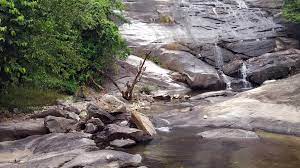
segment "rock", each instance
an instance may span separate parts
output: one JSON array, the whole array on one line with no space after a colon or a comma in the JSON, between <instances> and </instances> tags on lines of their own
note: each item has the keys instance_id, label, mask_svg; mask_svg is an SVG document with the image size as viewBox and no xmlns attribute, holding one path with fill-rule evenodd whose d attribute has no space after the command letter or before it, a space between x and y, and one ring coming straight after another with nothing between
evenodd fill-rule
<instances>
[{"instance_id":1,"label":"rock","mask_svg":"<svg viewBox=\"0 0 300 168\"><path fill-rule=\"evenodd\" d=\"M76 107L72 106L67 106L63 107L63 111L64 110L71 112L75 112L74 113L79 115L80 114L80 110Z\"/></svg>"},{"instance_id":2,"label":"rock","mask_svg":"<svg viewBox=\"0 0 300 168\"><path fill-rule=\"evenodd\" d=\"M203 137L201 138L212 139L259 139L258 135L255 132L238 129L231 129L224 128L220 129L215 129L203 132L202 132L196 135Z\"/></svg>"},{"instance_id":3,"label":"rock","mask_svg":"<svg viewBox=\"0 0 300 168\"><path fill-rule=\"evenodd\" d=\"M242 64L243 64L243 61L241 60L235 60L231 62L227 64L226 63L223 67L223 70L224 74L225 74L232 77L241 77L241 72L240 72Z\"/></svg>"},{"instance_id":4,"label":"rock","mask_svg":"<svg viewBox=\"0 0 300 168\"><path fill-rule=\"evenodd\" d=\"M200 59L204 60L204 61L213 66L218 67L218 60L216 59L219 59L220 55L217 54L221 54L223 63L228 63L237 58L236 57L231 51L230 53L230 51L220 47L213 44L206 44L202 46L201 47L200 55L201 55ZM220 51L217 51L218 50Z\"/></svg>"},{"instance_id":5,"label":"rock","mask_svg":"<svg viewBox=\"0 0 300 168\"><path fill-rule=\"evenodd\" d=\"M211 97L220 97L218 96L228 97L233 96L237 94L237 92L235 92L227 90L224 90L222 91L208 92L197 95L190 98L190 100L200 100L205 99Z\"/></svg>"},{"instance_id":6,"label":"rock","mask_svg":"<svg viewBox=\"0 0 300 168\"><path fill-rule=\"evenodd\" d=\"M188 85L192 88L215 90L216 90L225 88L225 84L219 76L217 72L214 68L200 60L195 57L189 53L181 51L174 51L166 50L162 49L162 53L159 56L160 61L163 66L169 69L181 73L179 74L183 74Z\"/></svg>"},{"instance_id":7,"label":"rock","mask_svg":"<svg viewBox=\"0 0 300 168\"><path fill-rule=\"evenodd\" d=\"M36 135L40 135L47 134L48 132L47 128L44 125L44 121L43 119L39 119L33 120L35 119L29 119L31 120L23 121L17 121L1 122L0 125L0 142L5 141L10 141L28 137L29 136Z\"/></svg>"},{"instance_id":8,"label":"rock","mask_svg":"<svg viewBox=\"0 0 300 168\"><path fill-rule=\"evenodd\" d=\"M300 136L300 111L299 109L300 105L300 73L289 78L266 84L254 89L240 93L228 100L218 103L204 106L202 105L194 106L193 111L188 114L176 114L173 118L169 118L174 126L178 127L185 126L196 127L225 128L249 130L262 130L275 133ZM204 114L208 116L208 119L203 119Z\"/></svg>"},{"instance_id":9,"label":"rock","mask_svg":"<svg viewBox=\"0 0 300 168\"><path fill-rule=\"evenodd\" d=\"M87 123L91 123L96 126L98 131L102 131L104 129L105 125L99 118L91 118L91 119L87 121Z\"/></svg>"},{"instance_id":10,"label":"rock","mask_svg":"<svg viewBox=\"0 0 300 168\"><path fill-rule=\"evenodd\" d=\"M120 148L125 148L130 147L135 145L137 143L133 140L129 139L117 139L115 140L114 140L110 142L110 146Z\"/></svg>"},{"instance_id":11,"label":"rock","mask_svg":"<svg viewBox=\"0 0 300 168\"><path fill-rule=\"evenodd\" d=\"M126 108L125 103L120 100L116 97L112 95L108 94L106 94L102 96L99 100L98 105L102 107L104 110L112 112L126 112Z\"/></svg>"},{"instance_id":12,"label":"rock","mask_svg":"<svg viewBox=\"0 0 300 168\"><path fill-rule=\"evenodd\" d=\"M65 111L61 108L63 107L57 106L59 107L55 107L39 112L37 112L30 117L35 118L44 118L48 116L63 117L65 117L66 119L67 115L67 111Z\"/></svg>"},{"instance_id":13,"label":"rock","mask_svg":"<svg viewBox=\"0 0 300 168\"><path fill-rule=\"evenodd\" d=\"M248 60L246 64L247 68L247 79L251 82L258 84L262 84L265 80L279 79L287 77L291 74L294 74L300 71L300 50L292 49L289 50L272 53L265 54L259 57L253 58Z\"/></svg>"},{"instance_id":14,"label":"rock","mask_svg":"<svg viewBox=\"0 0 300 168\"><path fill-rule=\"evenodd\" d=\"M147 135L145 135L143 131L138 129L126 127L122 127L115 124L111 124L109 125L108 125L106 129L107 129L106 132L108 136L108 140L111 141L115 140L116 139L130 139L134 140L138 142L148 141L151 140L151 137Z\"/></svg>"},{"instance_id":15,"label":"rock","mask_svg":"<svg viewBox=\"0 0 300 168\"><path fill-rule=\"evenodd\" d=\"M48 116L47 118L46 116L44 123L46 128L48 128L51 133L65 133L70 132L70 131L75 129L76 126L75 125L77 122L73 120L69 119L68 119L61 117Z\"/></svg>"},{"instance_id":16,"label":"rock","mask_svg":"<svg viewBox=\"0 0 300 168\"><path fill-rule=\"evenodd\" d=\"M33 136L20 140L0 143L0 168L34 168L57 167L67 168L76 167L115 167L138 166L141 162L142 159L140 155L133 155L122 152L106 150L95 151L97 148L93 140L90 139L91 134L78 133L69 133L65 134L59 133L54 133L41 136Z\"/></svg>"},{"instance_id":17,"label":"rock","mask_svg":"<svg viewBox=\"0 0 300 168\"><path fill-rule=\"evenodd\" d=\"M274 51L274 50L276 47L276 45L275 40L264 40L260 41L246 41L233 43L225 44L225 48L236 53L245 55L249 57L255 57L260 56L267 53Z\"/></svg>"},{"instance_id":18,"label":"rock","mask_svg":"<svg viewBox=\"0 0 300 168\"><path fill-rule=\"evenodd\" d=\"M298 40L289 38L282 37L278 37L276 40L276 51L279 51L291 49L299 49L299 47L300 45Z\"/></svg>"},{"instance_id":19,"label":"rock","mask_svg":"<svg viewBox=\"0 0 300 168\"><path fill-rule=\"evenodd\" d=\"M79 155L75 158L69 162L65 164L63 168L85 167L91 167L89 168L98 167L112 168L131 167L135 167L142 163L142 158L139 154L133 155L124 152L109 150L102 150L100 151L94 151Z\"/></svg>"},{"instance_id":20,"label":"rock","mask_svg":"<svg viewBox=\"0 0 300 168\"><path fill-rule=\"evenodd\" d=\"M80 120L79 114L78 116L75 112L69 112L66 114L67 118L72 119L78 121Z\"/></svg>"},{"instance_id":21,"label":"rock","mask_svg":"<svg viewBox=\"0 0 300 168\"><path fill-rule=\"evenodd\" d=\"M95 133L97 130L97 126L96 126L92 123L87 123L85 129L85 131L83 132L92 134Z\"/></svg>"},{"instance_id":22,"label":"rock","mask_svg":"<svg viewBox=\"0 0 300 168\"><path fill-rule=\"evenodd\" d=\"M152 123L148 117L140 113L136 112L132 112L131 114L132 118L132 122L140 129L142 130L147 134L151 136L153 136L157 134L155 128Z\"/></svg>"},{"instance_id":23,"label":"rock","mask_svg":"<svg viewBox=\"0 0 300 168\"><path fill-rule=\"evenodd\" d=\"M112 115L105 111L101 109L97 106L92 104L89 104L87 108L89 118L94 117L94 118L98 118L103 122L106 124L108 124L112 122L115 118Z\"/></svg>"}]
</instances>

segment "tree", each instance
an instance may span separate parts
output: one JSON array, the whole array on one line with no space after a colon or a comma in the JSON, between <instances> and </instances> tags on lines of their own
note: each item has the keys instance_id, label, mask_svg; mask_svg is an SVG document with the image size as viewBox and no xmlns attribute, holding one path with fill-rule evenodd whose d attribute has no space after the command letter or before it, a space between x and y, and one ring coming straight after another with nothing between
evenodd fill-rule
<instances>
[{"instance_id":1,"label":"tree","mask_svg":"<svg viewBox=\"0 0 300 168\"><path fill-rule=\"evenodd\" d=\"M5 49L1 49L0 83L19 84L27 83L44 88L49 88L58 89L65 92L74 93L79 86L84 85L93 81L100 82L101 79L97 78L97 70L104 70L110 67L114 63L117 58L123 58L127 56L128 52L125 41L121 37L119 33L118 28L113 19L120 17L115 11L123 8L121 0L37 0L0 0L1 4L1 23L0 27L3 33L0 34L1 41L0 46ZM14 6L18 12L11 12ZM17 68L20 72L12 71ZM19 24L15 24L16 21L22 22ZM15 76L16 80L13 80L12 76Z\"/></svg>"}]
</instances>

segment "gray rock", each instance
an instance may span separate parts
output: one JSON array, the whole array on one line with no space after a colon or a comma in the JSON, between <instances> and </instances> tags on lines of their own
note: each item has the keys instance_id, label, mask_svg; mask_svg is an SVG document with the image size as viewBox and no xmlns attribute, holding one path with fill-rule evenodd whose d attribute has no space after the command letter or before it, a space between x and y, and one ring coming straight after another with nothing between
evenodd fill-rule
<instances>
[{"instance_id":1,"label":"gray rock","mask_svg":"<svg viewBox=\"0 0 300 168\"><path fill-rule=\"evenodd\" d=\"M64 108L63 106L63 110L70 111L68 112L73 112L79 115L80 114L80 110L77 108L73 106L65 106Z\"/></svg>"},{"instance_id":2,"label":"gray rock","mask_svg":"<svg viewBox=\"0 0 300 168\"><path fill-rule=\"evenodd\" d=\"M96 126L97 126L97 130L100 131L102 131L103 130L105 125L104 124L99 118L91 118L91 119L87 121L87 123L91 123Z\"/></svg>"},{"instance_id":3,"label":"gray rock","mask_svg":"<svg viewBox=\"0 0 300 168\"><path fill-rule=\"evenodd\" d=\"M226 44L225 45L224 47L235 53L241 54L245 55L249 57L255 57L260 56L266 53L273 52L276 47L276 45L275 40L263 40L261 41L248 41L238 42Z\"/></svg>"},{"instance_id":4,"label":"gray rock","mask_svg":"<svg viewBox=\"0 0 300 168\"><path fill-rule=\"evenodd\" d=\"M44 125L44 119L35 119L37 120L29 119L31 120L23 121L19 121L1 122L0 125L0 142L4 141L8 141L15 140L23 138L34 135L40 135L47 134L48 132L47 128Z\"/></svg>"},{"instance_id":5,"label":"gray rock","mask_svg":"<svg viewBox=\"0 0 300 168\"><path fill-rule=\"evenodd\" d=\"M105 111L101 109L97 106L92 104L89 104L87 108L87 110L89 118L95 117L93 118L98 118L103 122L106 124L110 123L115 119L112 115Z\"/></svg>"},{"instance_id":6,"label":"gray rock","mask_svg":"<svg viewBox=\"0 0 300 168\"><path fill-rule=\"evenodd\" d=\"M231 129L224 128L220 129L215 129L203 132L202 132L196 135L203 137L201 138L210 139L259 139L258 135L255 132L238 129Z\"/></svg>"},{"instance_id":7,"label":"gray rock","mask_svg":"<svg viewBox=\"0 0 300 168\"><path fill-rule=\"evenodd\" d=\"M92 123L88 123L86 124L85 133L88 133L92 134L96 132L97 130L97 126L96 126Z\"/></svg>"},{"instance_id":8,"label":"gray rock","mask_svg":"<svg viewBox=\"0 0 300 168\"><path fill-rule=\"evenodd\" d=\"M248 60L246 64L247 66L247 70L248 80L251 82L258 84L262 84L265 80L279 79L287 77L291 74L294 74L300 71L300 50L292 49L289 50L272 53L265 54L259 57L253 58Z\"/></svg>"},{"instance_id":9,"label":"gray rock","mask_svg":"<svg viewBox=\"0 0 300 168\"><path fill-rule=\"evenodd\" d=\"M110 142L110 146L120 148L125 148L130 147L135 145L137 143L133 140L129 139L117 139L115 140L114 140Z\"/></svg>"},{"instance_id":10,"label":"gray rock","mask_svg":"<svg viewBox=\"0 0 300 168\"><path fill-rule=\"evenodd\" d=\"M219 96L226 97L231 97L237 94L237 92L226 90L221 90L223 91L208 92L197 95L190 98L190 100L200 100L212 97L221 97Z\"/></svg>"},{"instance_id":11,"label":"gray rock","mask_svg":"<svg viewBox=\"0 0 300 168\"><path fill-rule=\"evenodd\" d=\"M115 124L111 124L107 126L106 134L108 135L108 140L111 141L112 141L116 139L130 139L134 140L138 142L144 141L148 141L152 139L151 136L146 135L143 131L138 129L126 127L122 127L118 125Z\"/></svg>"},{"instance_id":12,"label":"gray rock","mask_svg":"<svg viewBox=\"0 0 300 168\"><path fill-rule=\"evenodd\" d=\"M63 133L70 132L70 131L75 129L76 128L76 124L77 122L73 120L69 119L68 119L61 117L48 116L47 118L46 116L44 123L46 128L47 127L51 133Z\"/></svg>"},{"instance_id":13,"label":"gray rock","mask_svg":"<svg viewBox=\"0 0 300 168\"><path fill-rule=\"evenodd\" d=\"M224 65L223 68L223 72L227 75L233 77L241 77L241 75L240 70L243 63L243 61L241 60L235 60L229 63Z\"/></svg>"},{"instance_id":14,"label":"gray rock","mask_svg":"<svg viewBox=\"0 0 300 168\"><path fill-rule=\"evenodd\" d=\"M163 66L171 70L176 71L184 75L187 83L191 88L206 89L216 90L226 88L225 84L222 80L218 74L218 72L211 66L198 59L189 53L181 51L174 51L166 50L162 49L162 53L159 56L160 61Z\"/></svg>"},{"instance_id":15,"label":"gray rock","mask_svg":"<svg viewBox=\"0 0 300 168\"><path fill-rule=\"evenodd\" d=\"M79 167L86 167L90 168L95 167L112 167L116 168L130 166L138 166L141 162L142 159L140 155L133 155L118 151L106 150L95 151L97 148L93 140L90 139L91 135L82 133L70 133L66 134L58 133L54 133L42 136L32 136L18 141L4 142L0 143L0 168L31 168L60 167L64 168Z\"/></svg>"},{"instance_id":16,"label":"gray rock","mask_svg":"<svg viewBox=\"0 0 300 168\"><path fill-rule=\"evenodd\" d=\"M218 62L217 60L219 56L217 55L220 54L221 54L223 62L226 63L228 63L236 58L236 56L231 52L225 49L218 46L216 46L213 44L207 44L203 46L202 45L200 55L201 53L201 59L208 63L209 64L213 66L217 67ZM217 51L218 50L220 51ZM218 53L219 52L221 53Z\"/></svg>"},{"instance_id":17,"label":"gray rock","mask_svg":"<svg viewBox=\"0 0 300 168\"><path fill-rule=\"evenodd\" d=\"M67 117L67 111L64 111L61 106L57 106L59 107L55 107L39 112L37 112L30 117L35 118L44 118L48 116L63 117Z\"/></svg>"}]
</instances>

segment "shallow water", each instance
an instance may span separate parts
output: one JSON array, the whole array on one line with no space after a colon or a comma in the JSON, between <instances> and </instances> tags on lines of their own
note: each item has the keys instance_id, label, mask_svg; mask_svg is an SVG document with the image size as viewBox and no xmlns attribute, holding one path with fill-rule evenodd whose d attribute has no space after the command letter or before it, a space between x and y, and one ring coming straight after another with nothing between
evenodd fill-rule
<instances>
[{"instance_id":1,"label":"shallow water","mask_svg":"<svg viewBox=\"0 0 300 168\"><path fill-rule=\"evenodd\" d=\"M141 145L131 149L129 152L143 154L145 165L151 168L300 168L300 138L271 134L260 133L261 140L211 140L203 139L196 135L196 134L204 130L193 128L177 128L168 133L159 133L159 136L149 144L145 145Z\"/></svg>"}]
</instances>

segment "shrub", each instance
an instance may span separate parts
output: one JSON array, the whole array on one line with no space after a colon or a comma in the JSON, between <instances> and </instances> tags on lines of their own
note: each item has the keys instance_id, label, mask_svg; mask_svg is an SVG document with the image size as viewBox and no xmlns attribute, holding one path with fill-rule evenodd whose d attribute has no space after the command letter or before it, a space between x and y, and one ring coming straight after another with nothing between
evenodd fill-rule
<instances>
[{"instance_id":1,"label":"shrub","mask_svg":"<svg viewBox=\"0 0 300 168\"><path fill-rule=\"evenodd\" d=\"M300 23L300 0L285 0L285 6L284 4L283 14L287 20L298 23Z\"/></svg>"},{"instance_id":2,"label":"shrub","mask_svg":"<svg viewBox=\"0 0 300 168\"><path fill-rule=\"evenodd\" d=\"M87 83L91 80L100 82L97 72L98 69L104 70L109 68L114 62L116 58L123 58L127 56L128 50L124 41L120 36L117 25L113 22L112 18L120 17L114 10L122 10L122 3L118 0L38 0L16 0L12 1L0 0L1 4L1 32L0 36L2 40L1 45L0 85L3 87L9 84L19 85L21 83L29 83L42 88L58 89L65 92L71 93L75 93L78 87ZM11 12L13 5L13 9L20 12Z\"/></svg>"}]
</instances>

